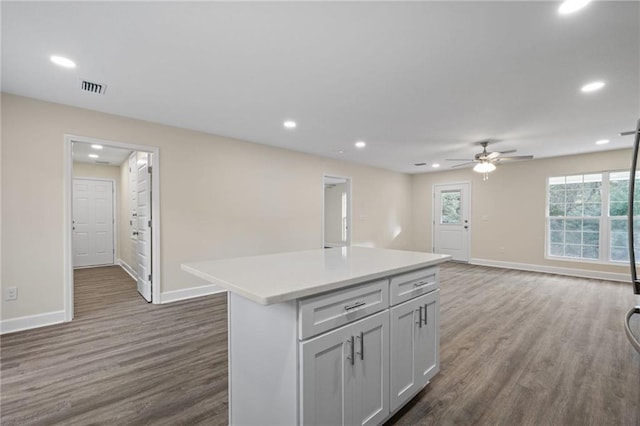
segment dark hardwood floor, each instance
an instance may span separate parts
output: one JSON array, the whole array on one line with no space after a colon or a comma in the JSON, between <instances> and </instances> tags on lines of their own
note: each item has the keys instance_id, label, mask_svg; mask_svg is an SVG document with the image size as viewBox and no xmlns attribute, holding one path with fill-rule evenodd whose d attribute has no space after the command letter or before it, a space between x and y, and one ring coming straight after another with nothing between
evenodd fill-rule
<instances>
[{"instance_id":1,"label":"dark hardwood floor","mask_svg":"<svg viewBox=\"0 0 640 426\"><path fill-rule=\"evenodd\" d=\"M388 424L413 425L640 425L640 358L626 340L622 326L625 311L638 302L627 284L472 266L451 263L443 265L441 277L441 372L408 406L390 420ZM76 270L76 318L73 322L1 336L0 417L2 425L87 425L94 424L125 425L222 425L227 423L226 297L222 294L163 305L149 305L136 294L135 283L118 267ZM640 319L634 318L634 331L640 334Z\"/></svg>"}]
</instances>

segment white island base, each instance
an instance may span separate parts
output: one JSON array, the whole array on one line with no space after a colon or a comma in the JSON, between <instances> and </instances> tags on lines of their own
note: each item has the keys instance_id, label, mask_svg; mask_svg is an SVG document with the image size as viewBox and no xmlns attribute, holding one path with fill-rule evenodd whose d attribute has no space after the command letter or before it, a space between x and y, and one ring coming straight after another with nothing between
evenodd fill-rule
<instances>
[{"instance_id":1,"label":"white island base","mask_svg":"<svg viewBox=\"0 0 640 426\"><path fill-rule=\"evenodd\" d=\"M229 424L236 425L374 425L383 423L420 391L439 370L439 314L438 265L450 256L422 253L353 247L346 249L319 250L196 263L183 265L184 270L228 289L229 365ZM308 277L299 276L304 271Z\"/></svg>"}]
</instances>

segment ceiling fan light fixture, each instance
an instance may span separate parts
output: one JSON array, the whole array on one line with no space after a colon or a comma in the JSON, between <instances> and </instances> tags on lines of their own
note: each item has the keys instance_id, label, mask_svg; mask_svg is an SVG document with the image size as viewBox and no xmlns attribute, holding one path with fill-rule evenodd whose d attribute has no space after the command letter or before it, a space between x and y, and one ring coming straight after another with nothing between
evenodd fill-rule
<instances>
[{"instance_id":1,"label":"ceiling fan light fixture","mask_svg":"<svg viewBox=\"0 0 640 426\"><path fill-rule=\"evenodd\" d=\"M484 161L479 163L474 166L473 170L478 173L489 173L495 170L496 170L496 166L492 163Z\"/></svg>"}]
</instances>

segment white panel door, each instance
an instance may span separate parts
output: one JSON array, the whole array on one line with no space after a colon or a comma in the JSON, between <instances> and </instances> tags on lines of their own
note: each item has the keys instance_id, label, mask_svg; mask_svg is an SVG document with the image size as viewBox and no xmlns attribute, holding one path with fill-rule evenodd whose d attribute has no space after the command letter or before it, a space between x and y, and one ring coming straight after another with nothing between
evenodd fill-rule
<instances>
[{"instance_id":1,"label":"white panel door","mask_svg":"<svg viewBox=\"0 0 640 426\"><path fill-rule=\"evenodd\" d=\"M382 423L389 413L389 385L388 381L389 373L389 312L385 311L355 323L355 333L356 381L358 389L353 393L356 405L354 423L356 425L377 425Z\"/></svg>"},{"instance_id":2,"label":"white panel door","mask_svg":"<svg viewBox=\"0 0 640 426\"><path fill-rule=\"evenodd\" d=\"M434 185L434 216L433 229L434 251L436 253L451 255L453 260L468 262L470 255L470 186L468 182L458 184Z\"/></svg>"},{"instance_id":3,"label":"white panel door","mask_svg":"<svg viewBox=\"0 0 640 426\"><path fill-rule=\"evenodd\" d=\"M73 179L73 267L83 267L110 264L114 264L114 227L113 204L114 190L112 181L85 179Z\"/></svg>"},{"instance_id":4,"label":"white panel door","mask_svg":"<svg viewBox=\"0 0 640 426\"><path fill-rule=\"evenodd\" d=\"M137 238L136 252L137 274L137 290L149 303L152 299L151 249L151 181L150 154L139 152L137 154L137 191L136 196L137 210L137 224L136 228Z\"/></svg>"},{"instance_id":5,"label":"white panel door","mask_svg":"<svg viewBox=\"0 0 640 426\"><path fill-rule=\"evenodd\" d=\"M340 426L353 424L353 390L355 378L354 361L354 346L355 342L351 326L346 326L340 329L326 333L301 344L302 361L301 370L301 388L302 394L300 399L301 415L302 424L307 426L322 425L329 425Z\"/></svg>"}]
</instances>

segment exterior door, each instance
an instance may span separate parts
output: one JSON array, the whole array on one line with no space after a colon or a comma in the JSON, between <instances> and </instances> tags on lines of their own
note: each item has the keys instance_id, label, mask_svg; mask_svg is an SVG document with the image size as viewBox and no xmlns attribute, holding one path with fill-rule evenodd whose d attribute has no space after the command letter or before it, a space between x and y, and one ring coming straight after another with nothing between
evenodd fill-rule
<instances>
[{"instance_id":1,"label":"exterior door","mask_svg":"<svg viewBox=\"0 0 640 426\"><path fill-rule=\"evenodd\" d=\"M114 224L113 207L114 189L112 181L85 179L73 179L73 267L81 267L114 264Z\"/></svg>"},{"instance_id":2,"label":"exterior door","mask_svg":"<svg viewBox=\"0 0 640 426\"><path fill-rule=\"evenodd\" d=\"M137 167L137 190L136 199L137 207L136 211L137 215L137 224L136 228L137 238L136 252L137 274L137 288L139 293L150 303L152 299L151 249L151 176L150 155L147 153L138 152Z\"/></svg>"},{"instance_id":3,"label":"exterior door","mask_svg":"<svg viewBox=\"0 0 640 426\"><path fill-rule=\"evenodd\" d=\"M459 183L457 184L434 185L433 195L434 199L433 244L435 253L452 255L452 260L468 262L470 255L470 183Z\"/></svg>"}]
</instances>

